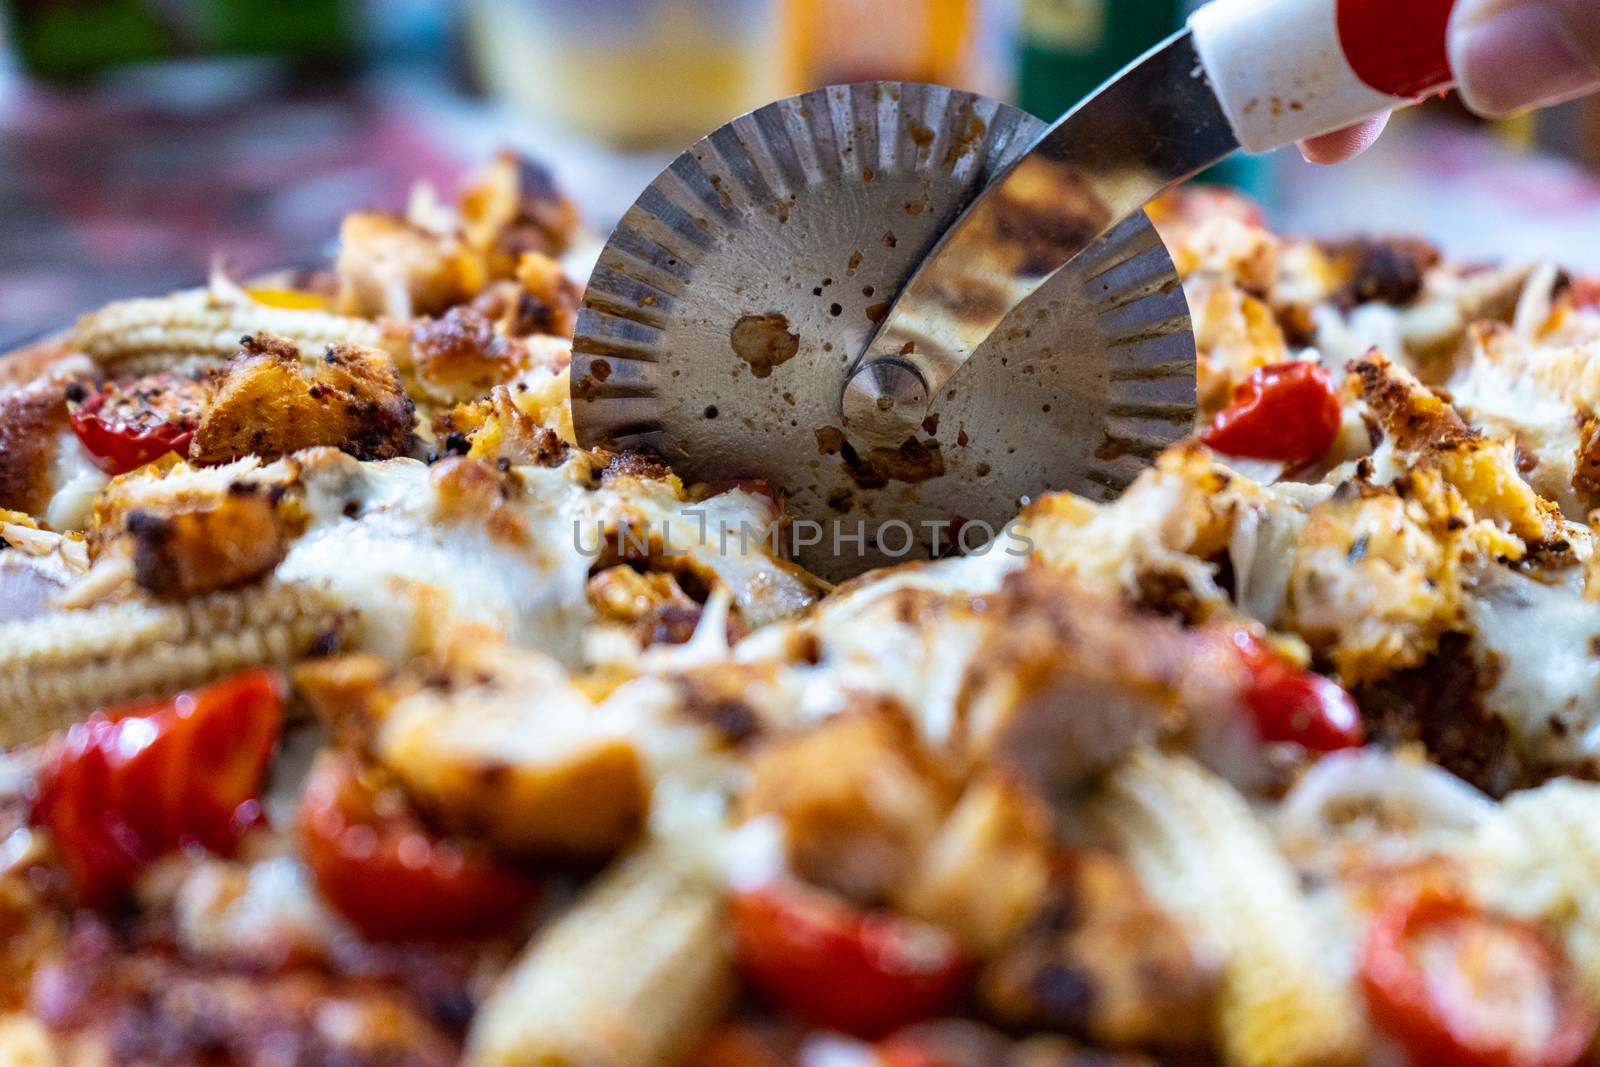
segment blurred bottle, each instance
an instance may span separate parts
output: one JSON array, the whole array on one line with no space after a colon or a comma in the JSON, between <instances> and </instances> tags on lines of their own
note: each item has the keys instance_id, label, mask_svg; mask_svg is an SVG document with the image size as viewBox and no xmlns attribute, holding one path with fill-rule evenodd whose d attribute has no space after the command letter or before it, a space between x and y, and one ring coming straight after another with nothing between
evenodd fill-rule
<instances>
[{"instance_id":1,"label":"blurred bottle","mask_svg":"<svg viewBox=\"0 0 1600 1067\"><path fill-rule=\"evenodd\" d=\"M1052 122L1138 57L1180 28L1192 12L1207 0L1022 0L1018 61L1020 106ZM1233 185L1258 198L1270 198L1274 186L1272 162L1265 157L1236 156L1207 173L1203 179Z\"/></svg>"},{"instance_id":2,"label":"blurred bottle","mask_svg":"<svg viewBox=\"0 0 1600 1067\"><path fill-rule=\"evenodd\" d=\"M1019 101L1023 108L1052 121L1111 77L1133 59L1172 32L1182 17L1181 0L1023 0L1020 26Z\"/></svg>"},{"instance_id":3,"label":"blurred bottle","mask_svg":"<svg viewBox=\"0 0 1600 1067\"><path fill-rule=\"evenodd\" d=\"M732 117L781 95L782 75L774 0L472 0L468 10L468 37L481 78L491 93L576 130L626 148L676 147L699 138Z\"/></svg>"},{"instance_id":4,"label":"blurred bottle","mask_svg":"<svg viewBox=\"0 0 1600 1067\"><path fill-rule=\"evenodd\" d=\"M874 80L899 80L939 83L961 88L980 88L978 33L980 23L979 0L786 0L783 39L787 54L789 90L800 91L824 85Z\"/></svg>"},{"instance_id":5,"label":"blurred bottle","mask_svg":"<svg viewBox=\"0 0 1600 1067\"><path fill-rule=\"evenodd\" d=\"M11 35L23 70L39 78L80 79L117 65L170 57L227 54L253 54L333 56L347 54L353 47L352 18L344 0L59 0L13 0L8 6Z\"/></svg>"}]
</instances>

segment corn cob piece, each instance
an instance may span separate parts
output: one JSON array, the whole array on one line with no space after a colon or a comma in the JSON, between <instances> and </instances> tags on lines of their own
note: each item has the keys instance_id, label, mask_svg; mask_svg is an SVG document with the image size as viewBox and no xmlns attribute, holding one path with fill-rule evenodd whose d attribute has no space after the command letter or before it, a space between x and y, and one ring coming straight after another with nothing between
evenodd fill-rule
<instances>
[{"instance_id":1,"label":"corn cob piece","mask_svg":"<svg viewBox=\"0 0 1600 1067\"><path fill-rule=\"evenodd\" d=\"M1535 789L1510 795L1480 831L1473 850L1475 882L1486 903L1499 911L1544 925L1558 934L1593 1004L1600 1008L1600 784L1558 778Z\"/></svg>"},{"instance_id":2,"label":"corn cob piece","mask_svg":"<svg viewBox=\"0 0 1600 1067\"><path fill-rule=\"evenodd\" d=\"M278 308L260 304L217 304L205 293L182 293L170 296L116 302L79 319L73 335L74 345L107 369L133 360L141 371L148 372L163 360L175 363L195 357L228 358L238 349L241 336L269 333L294 341L306 358L317 358L330 343L345 342L382 348L382 333L374 322L315 310Z\"/></svg>"},{"instance_id":3,"label":"corn cob piece","mask_svg":"<svg viewBox=\"0 0 1600 1067\"><path fill-rule=\"evenodd\" d=\"M1110 777L1104 793L1092 806L1092 819L1121 849L1153 897L1196 932L1213 940L1227 956L1217 1007L1218 1044L1227 1062L1238 1067L1327 1067L1359 1061L1364 1045L1364 1021L1352 988L1335 975L1294 872L1246 801L1223 781L1189 760L1146 750L1136 755Z\"/></svg>"},{"instance_id":4,"label":"corn cob piece","mask_svg":"<svg viewBox=\"0 0 1600 1067\"><path fill-rule=\"evenodd\" d=\"M175 604L125 602L79 611L62 611L33 619L0 625L0 746L36 739L106 704L168 693L252 665L285 665L304 655L318 637L338 623L338 613L324 595L311 587L271 583L244 590L221 592Z\"/></svg>"},{"instance_id":5,"label":"corn cob piece","mask_svg":"<svg viewBox=\"0 0 1600 1067\"><path fill-rule=\"evenodd\" d=\"M681 1063L724 1010L731 988L731 968L724 943L721 900L716 890L683 870L657 846L619 861L518 960L480 1011L468 1039L465 1067L672 1067Z\"/></svg>"}]
</instances>

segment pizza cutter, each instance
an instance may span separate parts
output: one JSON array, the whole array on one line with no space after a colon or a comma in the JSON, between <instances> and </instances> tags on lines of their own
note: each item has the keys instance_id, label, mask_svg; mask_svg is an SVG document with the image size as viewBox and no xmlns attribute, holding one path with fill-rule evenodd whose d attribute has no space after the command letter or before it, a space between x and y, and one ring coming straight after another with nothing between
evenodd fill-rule
<instances>
[{"instance_id":1,"label":"pizza cutter","mask_svg":"<svg viewBox=\"0 0 1600 1067\"><path fill-rule=\"evenodd\" d=\"M1444 43L1452 0L1218 0L1197 12L1186 29L1156 48L1051 126L998 101L938 86L885 82L827 87L773 103L733 120L677 157L624 216L600 256L584 297L573 348L572 397L577 434L584 446L651 451L693 483L759 478L786 493L792 552L814 572L836 579L887 563L981 549L1033 495L1052 489L1111 499L1161 450L1193 431L1196 352L1187 305L1171 259L1141 209L1149 199L1240 149L1262 152L1401 106L1452 81Z\"/></svg>"}]
</instances>

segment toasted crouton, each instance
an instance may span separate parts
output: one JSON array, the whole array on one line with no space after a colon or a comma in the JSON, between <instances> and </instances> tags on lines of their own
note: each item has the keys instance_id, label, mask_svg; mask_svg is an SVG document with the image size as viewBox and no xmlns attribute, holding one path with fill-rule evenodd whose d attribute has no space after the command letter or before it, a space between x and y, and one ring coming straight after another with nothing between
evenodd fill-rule
<instances>
[{"instance_id":1,"label":"toasted crouton","mask_svg":"<svg viewBox=\"0 0 1600 1067\"><path fill-rule=\"evenodd\" d=\"M496 277L511 276L521 255L530 251L558 256L568 248L580 222L575 205L558 189L547 170L508 151L502 151L473 177L460 196L460 210L466 241L471 247L485 255Z\"/></svg>"},{"instance_id":2,"label":"toasted crouton","mask_svg":"<svg viewBox=\"0 0 1600 1067\"><path fill-rule=\"evenodd\" d=\"M250 583L270 571L284 556L287 544L268 494L241 485L210 507L166 515L137 510L128 515L126 527L131 539L135 581L143 588L160 598L180 599Z\"/></svg>"},{"instance_id":3,"label":"toasted crouton","mask_svg":"<svg viewBox=\"0 0 1600 1067\"><path fill-rule=\"evenodd\" d=\"M412 324L411 347L419 383L441 400L465 401L481 396L494 387L510 381L531 364L528 349L522 341L496 331L494 324L480 311L470 307L455 307L438 319L422 319Z\"/></svg>"},{"instance_id":4,"label":"toasted crouton","mask_svg":"<svg viewBox=\"0 0 1600 1067\"><path fill-rule=\"evenodd\" d=\"M510 323L513 333L520 336L533 333L569 337L574 333L583 291L581 286L566 276L557 260L538 252L525 252L518 259L516 274L519 285L516 304Z\"/></svg>"},{"instance_id":5,"label":"toasted crouton","mask_svg":"<svg viewBox=\"0 0 1600 1067\"><path fill-rule=\"evenodd\" d=\"M881 901L910 874L920 852L938 830L952 798L942 769L921 745L908 718L896 707L882 706L835 717L813 731L777 740L755 754L745 808L750 815L775 814L784 822L791 862L806 879L865 904Z\"/></svg>"},{"instance_id":6,"label":"toasted crouton","mask_svg":"<svg viewBox=\"0 0 1600 1067\"><path fill-rule=\"evenodd\" d=\"M1472 428L1451 405L1376 351L1349 367L1361 394L1398 451L1430 457L1436 462L1446 481L1460 493L1476 518L1490 520L1533 547L1560 540L1562 515L1556 505L1540 497L1518 471L1514 444L1490 440Z\"/></svg>"},{"instance_id":7,"label":"toasted crouton","mask_svg":"<svg viewBox=\"0 0 1600 1067\"><path fill-rule=\"evenodd\" d=\"M351 345L331 345L307 377L298 348L291 342L267 335L245 338L240 352L211 382L189 453L190 462L212 465L251 455L269 459L316 446L333 446L362 460L391 459L408 453L412 442L413 408L391 359L384 353Z\"/></svg>"},{"instance_id":8,"label":"toasted crouton","mask_svg":"<svg viewBox=\"0 0 1600 1067\"><path fill-rule=\"evenodd\" d=\"M1313 508L1298 539L1289 584L1288 625L1333 663L1346 683L1357 683L1420 664L1436 646L1440 636L1460 621L1460 584L1448 546L1433 535L1421 507L1389 490L1368 490L1362 493L1348 492Z\"/></svg>"}]
</instances>

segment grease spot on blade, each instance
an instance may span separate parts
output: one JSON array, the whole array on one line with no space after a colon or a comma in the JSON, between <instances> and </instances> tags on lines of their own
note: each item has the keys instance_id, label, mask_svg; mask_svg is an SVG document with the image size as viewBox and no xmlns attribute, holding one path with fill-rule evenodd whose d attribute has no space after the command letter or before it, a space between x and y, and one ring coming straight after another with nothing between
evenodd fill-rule
<instances>
[{"instance_id":1,"label":"grease spot on blade","mask_svg":"<svg viewBox=\"0 0 1600 1067\"><path fill-rule=\"evenodd\" d=\"M754 377L761 379L770 377L774 369L793 358L799 351L799 336L789 330L789 322L783 314L769 313L761 315L745 315L737 321L730 332L730 344L736 355L748 364Z\"/></svg>"}]
</instances>

